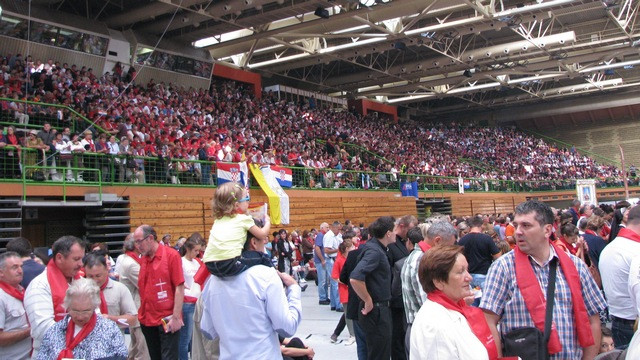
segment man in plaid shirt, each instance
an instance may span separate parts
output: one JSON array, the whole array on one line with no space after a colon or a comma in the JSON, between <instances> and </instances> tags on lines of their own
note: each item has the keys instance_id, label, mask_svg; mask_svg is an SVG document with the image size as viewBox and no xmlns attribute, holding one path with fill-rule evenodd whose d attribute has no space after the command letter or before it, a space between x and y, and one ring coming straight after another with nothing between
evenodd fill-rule
<instances>
[{"instance_id":1,"label":"man in plaid shirt","mask_svg":"<svg viewBox=\"0 0 640 360\"><path fill-rule=\"evenodd\" d=\"M535 301L532 299L525 299L516 281L516 253L518 249L526 255L542 293L546 295L549 273L549 264L552 259L560 257L549 241L552 230L553 214L548 205L535 201L528 201L517 205L514 223L517 249L506 254L494 262L488 272L480 308L483 309L501 355L501 338L497 329L498 323L503 334L516 328L536 326L529 311L526 303ZM598 353L601 333L598 313L606 307L605 301L586 265L578 258L572 255L568 255L576 269L581 284L571 284L579 288L582 296L571 292L564 265L557 267L556 286L553 311L553 320L562 349L549 357L551 359L593 359ZM574 307L574 302L578 297L582 297L586 310L586 316L579 316L585 321L578 321ZM584 346L590 341L579 339L578 333L589 336L589 329L593 338L593 345ZM544 313L541 319L544 323Z\"/></svg>"},{"instance_id":2,"label":"man in plaid shirt","mask_svg":"<svg viewBox=\"0 0 640 360\"><path fill-rule=\"evenodd\" d=\"M407 232L408 239L413 245L413 250L404 262L401 273L401 278L402 294L405 307L405 311L407 326L405 337L405 353L408 360L409 357L411 328L416 314L426 299L426 295L419 281L418 272L419 263L425 253L424 249L428 250L433 247L443 245L452 245L456 242L457 232L454 226L445 220L435 220L429 227L427 231L427 239L423 239L422 233L420 227L415 227Z\"/></svg>"}]
</instances>

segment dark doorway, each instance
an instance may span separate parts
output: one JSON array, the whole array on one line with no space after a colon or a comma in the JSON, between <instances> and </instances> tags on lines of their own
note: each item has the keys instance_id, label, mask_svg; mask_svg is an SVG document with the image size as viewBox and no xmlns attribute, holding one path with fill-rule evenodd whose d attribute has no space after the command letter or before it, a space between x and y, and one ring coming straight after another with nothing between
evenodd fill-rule
<instances>
[{"instance_id":1,"label":"dark doorway","mask_svg":"<svg viewBox=\"0 0 640 360\"><path fill-rule=\"evenodd\" d=\"M23 212L22 235L30 241L33 247L49 247L59 238L64 235L73 235L82 238L85 232L83 221L86 211L86 207L69 207L58 206L54 207L24 207Z\"/></svg>"}]
</instances>

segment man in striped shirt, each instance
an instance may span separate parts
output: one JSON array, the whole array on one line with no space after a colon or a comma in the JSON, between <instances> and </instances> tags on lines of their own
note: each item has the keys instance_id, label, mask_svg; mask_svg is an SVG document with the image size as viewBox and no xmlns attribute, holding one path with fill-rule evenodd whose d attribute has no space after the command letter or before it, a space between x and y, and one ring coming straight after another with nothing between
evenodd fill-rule
<instances>
[{"instance_id":1,"label":"man in striped shirt","mask_svg":"<svg viewBox=\"0 0 640 360\"><path fill-rule=\"evenodd\" d=\"M407 232L408 239L413 245L413 250L404 262L401 273L402 287L402 294L404 303L407 326L405 337L405 353L408 360L410 351L409 351L411 328L413 322L416 314L426 299L426 295L419 281L418 272L419 263L426 251L433 247L441 245L454 245L457 235L457 230L447 220L437 220L430 225L427 231L427 239L422 239L422 230L418 227L414 227Z\"/></svg>"},{"instance_id":2,"label":"man in striped shirt","mask_svg":"<svg viewBox=\"0 0 640 360\"><path fill-rule=\"evenodd\" d=\"M66 311L62 305L67 288L73 279L78 277L78 273L82 266L82 260L85 254L85 246L82 240L73 236L64 236L55 241L51 249L53 253L46 270L32 280L25 292L24 305L31 328L31 335L33 339L33 358L36 358L42 340L47 330L66 315Z\"/></svg>"}]
</instances>

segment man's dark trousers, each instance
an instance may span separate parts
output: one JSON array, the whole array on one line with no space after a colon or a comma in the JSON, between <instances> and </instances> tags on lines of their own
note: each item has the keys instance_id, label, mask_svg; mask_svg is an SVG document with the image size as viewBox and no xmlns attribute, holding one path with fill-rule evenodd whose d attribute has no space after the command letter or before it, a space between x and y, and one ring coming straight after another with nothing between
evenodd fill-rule
<instances>
[{"instance_id":1,"label":"man's dark trousers","mask_svg":"<svg viewBox=\"0 0 640 360\"><path fill-rule=\"evenodd\" d=\"M399 307L394 307L393 305L390 309L392 318L392 360L406 360L405 351L406 318L403 305Z\"/></svg>"},{"instance_id":2,"label":"man's dark trousers","mask_svg":"<svg viewBox=\"0 0 640 360\"><path fill-rule=\"evenodd\" d=\"M141 325L141 329L145 337L149 352L150 358L152 360L173 360L178 359L180 334L180 330L174 333L165 333L165 332L162 326L152 326L150 327Z\"/></svg>"},{"instance_id":3,"label":"man's dark trousers","mask_svg":"<svg viewBox=\"0 0 640 360\"><path fill-rule=\"evenodd\" d=\"M358 316L359 320L359 324L366 336L367 352L367 356L368 360L389 360L391 356L391 346L392 324L390 308L386 305L374 305L373 309L367 315L363 315L360 310ZM364 303L361 303L360 309L362 309Z\"/></svg>"}]
</instances>

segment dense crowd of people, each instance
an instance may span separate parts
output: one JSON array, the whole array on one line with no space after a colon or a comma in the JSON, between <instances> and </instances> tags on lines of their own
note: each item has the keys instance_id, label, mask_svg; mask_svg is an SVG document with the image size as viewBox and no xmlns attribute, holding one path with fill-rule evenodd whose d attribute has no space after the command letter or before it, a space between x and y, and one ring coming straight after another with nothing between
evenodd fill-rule
<instances>
[{"instance_id":1,"label":"dense crowd of people","mask_svg":"<svg viewBox=\"0 0 640 360\"><path fill-rule=\"evenodd\" d=\"M620 173L615 167L600 164L572 149L559 148L510 127L484 127L457 123L428 125L405 120L395 124L374 115L361 116L353 112L316 107L313 101L297 103L279 100L277 94L267 92L259 101L244 85L231 81L213 80L210 89L194 89L172 84L158 83L136 84L134 67L125 73L122 67L99 76L91 69L49 60L45 63L18 54L4 56L0 62L0 98L25 99L69 106L95 123L119 142L128 139L128 151L124 155L171 159L248 162L313 168L319 176L316 182L325 187L341 186L339 176L349 177L350 182L360 182L357 177L348 173L323 172L324 169L387 172L380 183L396 180L398 173L500 180L560 181L567 179L586 178L606 179L619 178ZM15 120L18 131L21 124L41 124L44 118L56 128L89 128L96 140L100 132L89 124L75 123L75 117L58 108L1 101L2 110ZM180 171L194 171L202 179L203 167L185 163ZM355 150L344 143L354 144L368 151ZM50 152L57 148L50 142L38 145L48 146ZM20 145L26 146L26 134L22 134ZM82 151L95 152L94 147ZM81 142L85 134L78 134Z\"/></svg>"},{"instance_id":2,"label":"dense crowd of people","mask_svg":"<svg viewBox=\"0 0 640 360\"><path fill-rule=\"evenodd\" d=\"M229 182L216 191L213 202L215 221L208 242L198 233L187 236L158 235L151 226L141 225L125 239L121 255L114 261L104 243L87 244L74 236L63 236L54 243L49 253L35 252L26 238L11 240L0 259L0 351L16 359L86 358L143 359L265 358L312 359L316 352L295 335L302 318L301 294L314 279L318 288L318 306L343 313L333 333L327 335L331 343L356 344L358 359L497 359L502 356L535 358L532 351L541 351L552 359L636 358L640 353L640 333L633 328L640 311L640 207L626 201L598 207L574 200L568 209L553 209L543 203L529 200L516 206L514 213L457 217L434 214L421 223L413 216L381 217L368 226L336 221L320 224L318 229L270 232L269 219L257 220L245 215L248 195L243 187ZM518 339L538 336L521 332L522 328L536 329L550 340L521 346ZM544 294L554 294L552 319L555 326L546 328ZM127 349L123 335L126 328L132 336ZM346 340L338 340L346 325L349 331Z\"/></svg>"},{"instance_id":3,"label":"dense crowd of people","mask_svg":"<svg viewBox=\"0 0 640 360\"><path fill-rule=\"evenodd\" d=\"M339 250L341 273L335 280L349 287L346 317L351 320L360 359L496 359L502 356L519 356L524 359L631 359L637 357L640 350L640 334L633 326L640 313L640 246L640 207L621 200L615 207L582 205L576 199L567 210L553 209L540 202L528 201L518 205L514 213L489 216L454 217L434 215L421 224L411 215L396 220L382 216L367 228L354 231L351 225L322 224L315 240L315 262L318 273L319 303L334 306L332 284L321 272L331 273L330 258L336 247L349 249L346 256ZM554 294L552 318L555 327L545 327L544 292ZM549 342L531 342L536 333ZM331 337L333 342L342 329L338 327Z\"/></svg>"}]
</instances>

